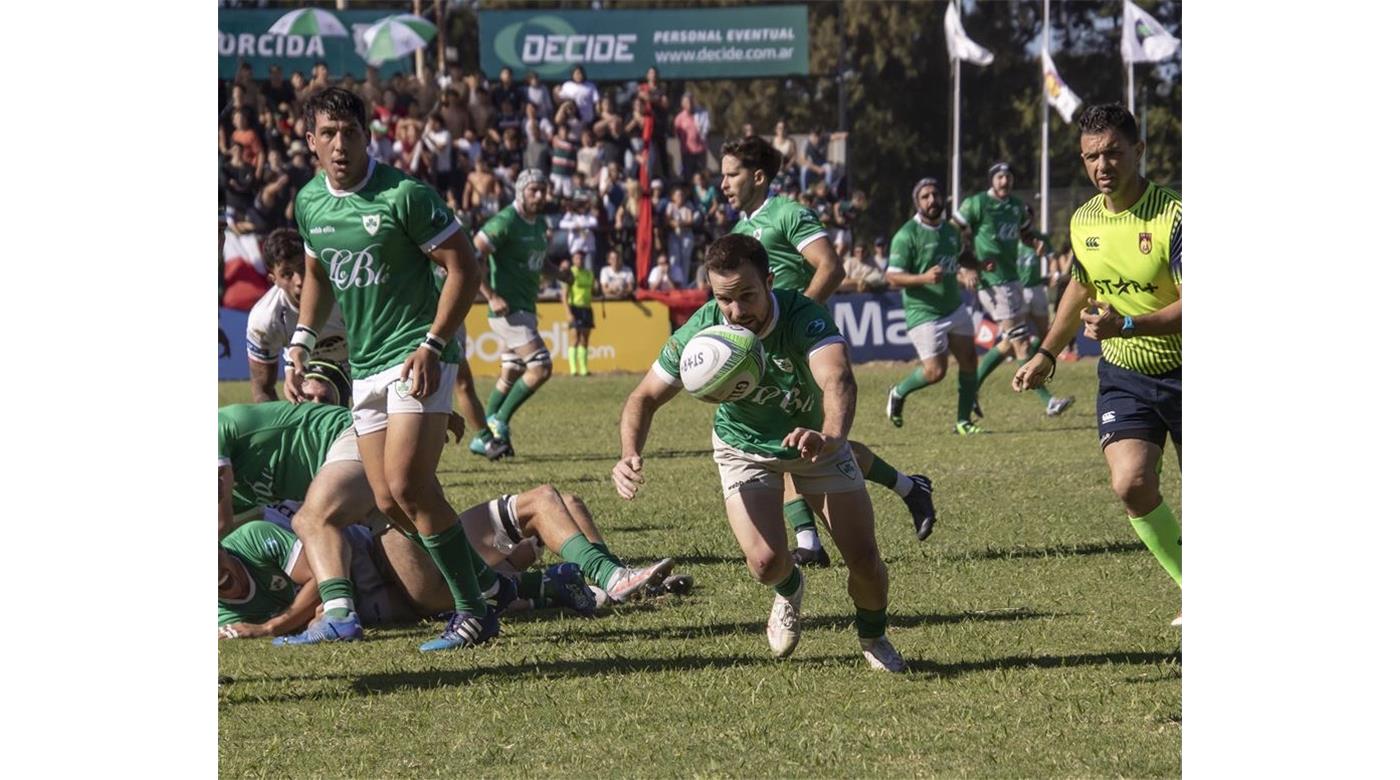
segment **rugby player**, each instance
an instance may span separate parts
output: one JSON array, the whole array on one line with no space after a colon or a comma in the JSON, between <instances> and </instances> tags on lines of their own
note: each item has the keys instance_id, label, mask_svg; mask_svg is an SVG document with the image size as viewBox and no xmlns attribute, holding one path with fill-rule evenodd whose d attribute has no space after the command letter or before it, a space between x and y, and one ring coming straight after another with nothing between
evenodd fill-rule
<instances>
[{"instance_id":1,"label":"rugby player","mask_svg":"<svg viewBox=\"0 0 1400 780\"><path fill-rule=\"evenodd\" d=\"M1112 487L1127 512L1133 529L1177 584L1181 584L1181 526L1160 493L1159 475L1166 439L1170 435L1180 462L1182 399L1181 195L1139 176L1138 165L1145 148L1134 116L1118 103L1089 106L1080 116L1081 154L1088 177L1099 193L1074 212L1069 225L1073 250L1072 276L1058 307L1055 322L1038 353L1017 371L1011 386L1018 392L1043 386L1053 375L1058 352L1068 345L1082 322L1086 336L1102 343L1097 404L1100 444L1109 469Z\"/></svg>"},{"instance_id":2,"label":"rugby player","mask_svg":"<svg viewBox=\"0 0 1400 780\"><path fill-rule=\"evenodd\" d=\"M269 278L274 284L254 305L249 314L245 331L253 403L278 400L275 389L277 369L298 321L301 292L305 270L305 254L302 240L295 230L281 228L271 232L263 243L263 252L269 266ZM348 350L345 338L345 328L337 308L333 308L316 344L312 360L328 361L347 368Z\"/></svg>"},{"instance_id":3,"label":"rugby player","mask_svg":"<svg viewBox=\"0 0 1400 780\"><path fill-rule=\"evenodd\" d=\"M703 306L669 339L652 368L628 398L620 419L621 457L611 472L615 487L622 499L634 499L644 481L643 451L655 412L681 390L680 359L687 342L698 332L712 325L735 324L748 328L762 339L767 362L763 383L742 401L721 404L715 415L712 441L730 527L744 554L752 576L776 591L766 630L771 652L778 658L790 656L799 641L804 578L788 552L783 516L784 474L792 474L798 491L815 501L848 567L848 591L855 605L855 621L861 649L872 669L904 672L905 662L886 636L889 577L875 540L873 508L847 437L855 413L856 387L844 340L826 307L793 290L774 290L766 251L758 239L733 233L712 243L704 260L715 298Z\"/></svg>"}]
</instances>

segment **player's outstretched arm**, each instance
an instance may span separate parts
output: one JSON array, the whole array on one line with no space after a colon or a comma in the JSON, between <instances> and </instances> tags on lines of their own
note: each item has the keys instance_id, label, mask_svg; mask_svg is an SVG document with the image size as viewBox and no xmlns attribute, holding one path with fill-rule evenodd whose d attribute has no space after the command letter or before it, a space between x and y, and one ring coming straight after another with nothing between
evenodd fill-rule
<instances>
[{"instance_id":1,"label":"player's outstretched arm","mask_svg":"<svg viewBox=\"0 0 1400 780\"><path fill-rule=\"evenodd\" d=\"M808 298L824 304L840 286L845 277L845 270L828 237L822 237L813 241L802 249L802 254L807 263L816 269L813 278L804 292Z\"/></svg>"},{"instance_id":2,"label":"player's outstretched arm","mask_svg":"<svg viewBox=\"0 0 1400 780\"><path fill-rule=\"evenodd\" d=\"M797 449L801 458L815 461L823 455L838 449L847 441L856 409L857 387L851 367L845 342L837 340L821 347L809 356L809 364L814 380L823 392L823 426L820 433L797 427L785 439L783 444Z\"/></svg>"},{"instance_id":3,"label":"player's outstretched arm","mask_svg":"<svg viewBox=\"0 0 1400 780\"><path fill-rule=\"evenodd\" d=\"M291 604L286 610L263 623L237 623L226 625L220 628L219 634L222 639L269 637L280 636L300 631L313 619L320 604L320 597L306 557L301 555L291 571L291 579L298 585L299 589Z\"/></svg>"},{"instance_id":4,"label":"player's outstretched arm","mask_svg":"<svg viewBox=\"0 0 1400 780\"><path fill-rule=\"evenodd\" d=\"M644 480L642 474L642 454L649 432L652 419L659 408L673 398L679 392L680 386L678 382L674 385L661 378L654 369L647 373L637 387L629 396L623 409L620 423L621 457L612 470L613 482L620 496L628 500L633 499Z\"/></svg>"}]
</instances>

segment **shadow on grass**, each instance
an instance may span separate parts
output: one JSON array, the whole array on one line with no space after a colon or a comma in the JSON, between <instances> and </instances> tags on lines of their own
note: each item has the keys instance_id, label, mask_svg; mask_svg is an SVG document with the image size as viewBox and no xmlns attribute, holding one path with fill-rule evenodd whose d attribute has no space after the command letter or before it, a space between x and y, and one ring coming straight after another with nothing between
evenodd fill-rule
<instances>
[{"instance_id":1,"label":"shadow on grass","mask_svg":"<svg viewBox=\"0 0 1400 780\"><path fill-rule=\"evenodd\" d=\"M1089 654L1025 656L1015 656L977 661L946 664L930 660L909 660L910 671L942 678L958 677L966 674L987 671L1026 669L1050 669L1123 664L1152 666L1179 662L1180 656L1174 652L1151 652L1126 651Z\"/></svg>"},{"instance_id":2,"label":"shadow on grass","mask_svg":"<svg viewBox=\"0 0 1400 780\"><path fill-rule=\"evenodd\" d=\"M1103 541L1054 545L1043 547L1034 547L988 548L978 551L971 551L959 554L950 552L947 558L966 560L998 560L1079 556L1107 554L1117 554L1146 552L1144 545L1138 541Z\"/></svg>"}]
</instances>

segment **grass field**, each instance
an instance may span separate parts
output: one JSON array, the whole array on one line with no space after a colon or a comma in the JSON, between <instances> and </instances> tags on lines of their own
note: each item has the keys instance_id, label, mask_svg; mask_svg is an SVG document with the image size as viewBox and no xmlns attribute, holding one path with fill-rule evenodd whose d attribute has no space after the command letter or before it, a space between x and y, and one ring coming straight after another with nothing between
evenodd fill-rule
<instances>
[{"instance_id":1,"label":"grass field","mask_svg":"<svg viewBox=\"0 0 1400 780\"><path fill-rule=\"evenodd\" d=\"M983 389L986 436L964 439L951 434L955 396L953 378L910 398L903 430L883 418L884 392L907 368L858 366L859 410L853 434L902 471L931 475L940 521L930 540L917 544L903 503L885 488L871 485L880 545L891 576L891 638L913 668L905 677L870 672L858 652L842 564L808 572L802 643L790 660L771 660L763 633L772 593L750 579L726 524L707 430L710 407L680 396L658 414L647 453L648 482L637 502L618 499L607 476L617 456L617 414L636 376L556 377L512 421L518 458L494 465L449 444L439 472L450 499L459 508L548 481L587 500L614 552L632 562L671 556L697 580L696 593L626 607L592 621L549 612L507 618L500 640L480 650L423 656L415 645L441 629L439 624L370 630L366 643L278 649L259 639L221 642L218 671L234 680L219 687L219 769L222 776L811 776L1172 776L1181 774L1181 690L1177 587L1138 541L1110 491L1093 424L1094 363L1061 364L1054 388L1079 400L1064 417L1049 420L1033 397L1012 395L1006 366ZM1180 471L1170 455L1163 476L1167 501L1180 508ZM223 384L220 404L248 400L246 384ZM483 400L490 383L477 378Z\"/></svg>"}]
</instances>

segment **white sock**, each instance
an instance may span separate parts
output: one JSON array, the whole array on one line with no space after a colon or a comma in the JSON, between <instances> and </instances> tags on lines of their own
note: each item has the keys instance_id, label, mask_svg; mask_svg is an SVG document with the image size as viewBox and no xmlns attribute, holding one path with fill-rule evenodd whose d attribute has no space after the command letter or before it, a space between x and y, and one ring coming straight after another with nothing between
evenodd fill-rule
<instances>
[{"instance_id":1,"label":"white sock","mask_svg":"<svg viewBox=\"0 0 1400 780\"><path fill-rule=\"evenodd\" d=\"M822 546L815 528L806 528L801 530L796 531L796 538L799 547L810 550L815 551L822 549Z\"/></svg>"},{"instance_id":2,"label":"white sock","mask_svg":"<svg viewBox=\"0 0 1400 780\"><path fill-rule=\"evenodd\" d=\"M348 598L335 598L323 603L323 609L327 612L334 609L344 609L353 613L354 609L353 601Z\"/></svg>"},{"instance_id":3,"label":"white sock","mask_svg":"<svg viewBox=\"0 0 1400 780\"><path fill-rule=\"evenodd\" d=\"M897 472L896 483L893 490L901 497L907 497L914 487L912 480L905 474L901 472Z\"/></svg>"}]
</instances>

